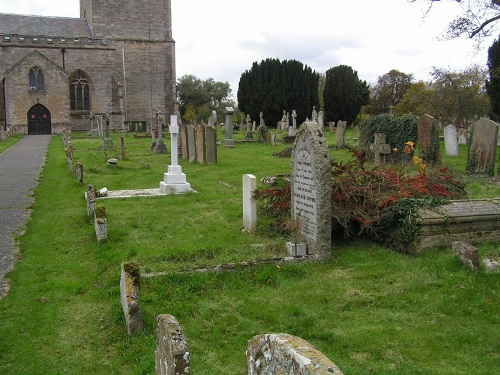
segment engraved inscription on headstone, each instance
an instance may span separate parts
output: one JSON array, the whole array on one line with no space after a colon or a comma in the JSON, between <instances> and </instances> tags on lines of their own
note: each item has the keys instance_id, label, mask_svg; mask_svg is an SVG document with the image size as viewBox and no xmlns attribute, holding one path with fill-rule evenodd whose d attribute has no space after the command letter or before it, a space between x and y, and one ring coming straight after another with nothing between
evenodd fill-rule
<instances>
[{"instance_id":1,"label":"engraved inscription on headstone","mask_svg":"<svg viewBox=\"0 0 500 375\"><path fill-rule=\"evenodd\" d=\"M444 214L451 216L462 216L485 215L494 215L500 213L500 206L493 203L489 204L486 202L462 201L457 201L447 205L441 206L440 211Z\"/></svg>"}]
</instances>

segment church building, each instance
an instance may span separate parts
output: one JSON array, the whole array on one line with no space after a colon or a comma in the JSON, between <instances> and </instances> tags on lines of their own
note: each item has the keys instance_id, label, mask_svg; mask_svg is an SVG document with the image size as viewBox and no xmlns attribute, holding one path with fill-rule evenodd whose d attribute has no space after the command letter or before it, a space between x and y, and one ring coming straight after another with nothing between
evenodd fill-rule
<instances>
[{"instance_id":1,"label":"church building","mask_svg":"<svg viewBox=\"0 0 500 375\"><path fill-rule=\"evenodd\" d=\"M124 0L80 0L80 18L50 17L28 15L0 14L0 129L5 130L14 127L16 133L31 134L50 134L59 133L65 125L74 130L90 130L93 119L97 116L108 116L112 127L118 127L125 121L143 121L150 127L158 110L167 116L177 113L175 86L175 43L172 36L171 0L146 1Z\"/></svg>"}]
</instances>

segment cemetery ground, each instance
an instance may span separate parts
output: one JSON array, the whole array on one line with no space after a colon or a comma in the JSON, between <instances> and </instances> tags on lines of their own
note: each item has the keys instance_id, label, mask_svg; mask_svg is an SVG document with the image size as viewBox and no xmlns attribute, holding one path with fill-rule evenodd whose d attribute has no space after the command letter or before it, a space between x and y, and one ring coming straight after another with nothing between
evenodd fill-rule
<instances>
[{"instance_id":1,"label":"cemetery ground","mask_svg":"<svg viewBox=\"0 0 500 375\"><path fill-rule=\"evenodd\" d=\"M448 248L429 250L413 257L363 241L332 245L332 259L323 263L305 261L242 266L242 262L262 261L285 256L285 237L277 235L260 220L256 233L242 232L242 176L248 172L260 178L290 172L290 158L277 158L271 154L286 147L282 144L237 143L235 148L218 147L218 164L202 165L181 160L183 171L196 193L155 197L97 200L107 208L108 242L97 243L91 220L87 218L84 194L87 184L114 190L141 188L157 188L170 161L170 154L158 154L150 150L151 139L125 138L126 156L115 165L106 164L108 157L118 157L118 151L96 151L103 141L73 133L74 160L81 160L84 167L84 184L80 186L74 175L69 174L62 138L53 136L25 234L17 239L20 249L19 260L10 275L11 290L0 302L0 374L154 374L156 315L173 314L182 326L190 346L193 374L246 374L245 353L248 340L260 333L289 333L303 338L325 354L346 374L500 374L500 275L480 270L474 273L467 270ZM142 274L140 294L145 332L133 337L127 335L120 303L120 265L124 260L140 264ZM469 198L500 197L500 187L487 178L467 177ZM443 163L464 172L467 149L461 145L459 158L443 157ZM191 272L196 269L231 263L235 266L216 272ZM349 160L349 152L330 147L331 158ZM480 253L498 252L498 245L479 245ZM330 146L335 144L334 136L325 131ZM144 274L161 273L150 278ZM240 132L234 139L243 139Z\"/></svg>"}]
</instances>

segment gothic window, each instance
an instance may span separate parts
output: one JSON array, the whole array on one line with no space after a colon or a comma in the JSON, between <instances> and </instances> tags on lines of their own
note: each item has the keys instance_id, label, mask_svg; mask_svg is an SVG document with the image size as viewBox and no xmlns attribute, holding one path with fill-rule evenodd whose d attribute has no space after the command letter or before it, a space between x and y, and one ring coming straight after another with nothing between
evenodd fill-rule
<instances>
[{"instance_id":1,"label":"gothic window","mask_svg":"<svg viewBox=\"0 0 500 375\"><path fill-rule=\"evenodd\" d=\"M43 72L40 68L36 67L34 67L30 69L29 74L29 86L30 90L36 90L41 91L45 90L44 83L44 76Z\"/></svg>"},{"instance_id":2,"label":"gothic window","mask_svg":"<svg viewBox=\"0 0 500 375\"><path fill-rule=\"evenodd\" d=\"M82 71L78 70L71 76L70 81L70 110L79 110L90 111L90 82L86 74Z\"/></svg>"}]
</instances>

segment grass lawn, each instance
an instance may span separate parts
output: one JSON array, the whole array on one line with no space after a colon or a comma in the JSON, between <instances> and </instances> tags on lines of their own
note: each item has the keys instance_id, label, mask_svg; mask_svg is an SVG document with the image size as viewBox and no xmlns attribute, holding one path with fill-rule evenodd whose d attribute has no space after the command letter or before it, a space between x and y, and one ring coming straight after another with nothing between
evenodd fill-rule
<instances>
[{"instance_id":1,"label":"grass lawn","mask_svg":"<svg viewBox=\"0 0 500 375\"><path fill-rule=\"evenodd\" d=\"M8 295L0 301L0 374L104 374L154 374L156 315L166 313L174 315L182 325L191 347L193 374L246 374L245 353L247 341L257 334L282 332L296 335L308 341L329 357L346 374L500 374L500 275L468 272L448 249L433 249L413 258L362 240L332 247L332 258L326 263L307 262L259 265L212 273L188 272L196 268L285 256L285 238L273 233L260 220L256 233L242 232L242 175L250 172L258 178L290 172L290 159L272 156L286 146L238 142L235 148L218 147L218 165L206 165L180 161L188 182L198 193L157 197L99 200L106 208L108 220L108 242L96 243L93 224L87 217L84 196L86 184L110 190L159 187L170 160L170 154L157 154L150 150L151 139L125 138L126 157L115 166L106 165L107 158L119 156L117 151L97 151L102 142L74 132L72 141L75 160L81 160L84 167L84 184L80 187L75 177L68 172L62 138L53 136L25 234L17 239L21 252L15 270L10 273L11 287ZM124 260L139 263L142 273L161 272L162 276L141 278L141 304L145 328L141 335L130 337L126 334L119 298L120 265ZM500 187L483 178L469 178L468 193L471 198L500 196ZM464 172L467 149L462 145L458 159L443 156L444 163ZM349 153L331 147L331 156L348 161ZM485 244L479 247L481 253L499 252L496 246ZM334 136L326 132L329 145L335 144ZM244 135L237 132L235 139L242 139Z\"/></svg>"}]
</instances>

